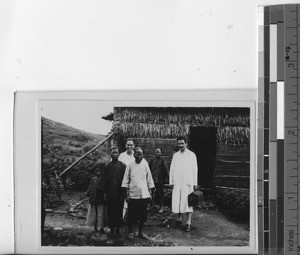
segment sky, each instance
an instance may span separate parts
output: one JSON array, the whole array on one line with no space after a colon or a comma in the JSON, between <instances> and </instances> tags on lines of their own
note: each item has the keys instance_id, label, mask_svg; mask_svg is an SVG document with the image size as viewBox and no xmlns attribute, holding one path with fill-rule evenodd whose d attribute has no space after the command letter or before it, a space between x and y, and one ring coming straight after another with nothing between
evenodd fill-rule
<instances>
[{"instance_id":1,"label":"sky","mask_svg":"<svg viewBox=\"0 0 300 255\"><path fill-rule=\"evenodd\" d=\"M113 111L113 101L71 101L65 100L63 101L53 100L51 101L39 101L39 109L41 116L45 117L52 120L65 124L84 131L96 134L101 134L105 135L111 130L112 122L102 119L101 117L106 115Z\"/></svg>"}]
</instances>

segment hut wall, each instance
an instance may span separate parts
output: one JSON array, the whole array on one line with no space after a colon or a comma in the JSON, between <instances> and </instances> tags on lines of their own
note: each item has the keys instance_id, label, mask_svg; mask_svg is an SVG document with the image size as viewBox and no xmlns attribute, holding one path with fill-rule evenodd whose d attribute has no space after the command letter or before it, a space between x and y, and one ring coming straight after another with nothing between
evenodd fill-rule
<instances>
[{"instance_id":1,"label":"hut wall","mask_svg":"<svg viewBox=\"0 0 300 255\"><path fill-rule=\"evenodd\" d=\"M214 186L230 187L249 189L250 155L249 149L250 145L250 108L176 108L168 107L164 108L160 107L115 107L112 131L116 133L115 138L116 143L124 150L124 139L129 137L132 138L137 146L141 146L144 150L145 158L149 161L154 155L153 149L160 146L163 150L163 155L169 164L173 153L173 149L176 144L176 137L180 135L188 137L191 126L212 127L217 127L216 139L218 144L214 176Z\"/></svg>"},{"instance_id":2,"label":"hut wall","mask_svg":"<svg viewBox=\"0 0 300 255\"><path fill-rule=\"evenodd\" d=\"M173 154L173 149L176 144L176 139L167 139L159 138L155 139L149 138L133 138L136 147L139 146L144 150L144 158L149 162L151 159L155 157L154 153L154 149L158 147L162 148L162 157L166 159L168 166L170 166L171 158Z\"/></svg>"},{"instance_id":3,"label":"hut wall","mask_svg":"<svg viewBox=\"0 0 300 255\"><path fill-rule=\"evenodd\" d=\"M250 157L249 146L245 146L229 145L218 144L218 150L217 154L215 171L214 176L214 185L216 188L219 187L236 188L249 189L250 181Z\"/></svg>"}]
</instances>

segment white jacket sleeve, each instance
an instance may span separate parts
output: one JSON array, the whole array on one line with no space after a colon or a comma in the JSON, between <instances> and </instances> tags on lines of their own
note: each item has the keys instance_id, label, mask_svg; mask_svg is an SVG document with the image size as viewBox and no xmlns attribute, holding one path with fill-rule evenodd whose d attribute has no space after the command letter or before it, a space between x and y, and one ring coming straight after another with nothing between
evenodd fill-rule
<instances>
[{"instance_id":1,"label":"white jacket sleeve","mask_svg":"<svg viewBox=\"0 0 300 255\"><path fill-rule=\"evenodd\" d=\"M124 188L128 188L129 186L129 166L126 166L126 168L122 182L122 185L120 185Z\"/></svg>"}]
</instances>

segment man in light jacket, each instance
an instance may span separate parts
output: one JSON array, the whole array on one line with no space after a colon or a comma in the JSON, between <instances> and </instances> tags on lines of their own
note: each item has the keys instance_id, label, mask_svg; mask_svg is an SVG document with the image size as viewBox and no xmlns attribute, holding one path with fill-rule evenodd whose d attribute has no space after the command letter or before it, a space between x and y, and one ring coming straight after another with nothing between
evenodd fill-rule
<instances>
[{"instance_id":1,"label":"man in light jacket","mask_svg":"<svg viewBox=\"0 0 300 255\"><path fill-rule=\"evenodd\" d=\"M170 179L169 183L173 189L172 192L172 212L177 214L177 223L178 225L182 224L182 213L187 213L186 229L185 229L188 233L191 229L191 222L193 207L188 205L188 195L196 189L197 185L197 171L198 173L197 160L196 155L185 146L187 146L185 137L177 137L177 144L180 150L174 154L172 160L170 168Z\"/></svg>"},{"instance_id":2,"label":"man in light jacket","mask_svg":"<svg viewBox=\"0 0 300 255\"><path fill-rule=\"evenodd\" d=\"M126 168L122 183L122 187L126 189L127 197L126 199L128 204L128 220L127 218L128 228L129 232L128 237L130 240L134 240L133 227L134 224L138 223L139 227L139 237L145 239L149 238L143 232L144 224L147 220L147 206L151 197L151 189L155 188L150 169L147 162L143 157L143 149L137 146L134 150L135 161L131 162Z\"/></svg>"}]
</instances>

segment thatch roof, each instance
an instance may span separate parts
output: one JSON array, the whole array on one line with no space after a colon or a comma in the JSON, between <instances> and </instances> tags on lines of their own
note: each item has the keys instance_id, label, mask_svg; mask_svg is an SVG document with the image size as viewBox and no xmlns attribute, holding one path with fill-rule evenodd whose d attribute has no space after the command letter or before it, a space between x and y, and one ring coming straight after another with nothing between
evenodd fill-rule
<instances>
[{"instance_id":1,"label":"thatch roof","mask_svg":"<svg viewBox=\"0 0 300 255\"><path fill-rule=\"evenodd\" d=\"M217 127L217 142L223 144L249 144L250 140L250 108L204 108L162 107L115 107L113 115L113 124L112 131L118 134L129 137L167 138L175 138L179 136L187 136L190 131L190 127L194 126L213 127Z\"/></svg>"},{"instance_id":2,"label":"thatch roof","mask_svg":"<svg viewBox=\"0 0 300 255\"><path fill-rule=\"evenodd\" d=\"M114 115L114 113L112 112L107 115L101 117L102 119L110 121L113 121Z\"/></svg>"},{"instance_id":3,"label":"thatch roof","mask_svg":"<svg viewBox=\"0 0 300 255\"><path fill-rule=\"evenodd\" d=\"M211 108L171 107L119 107L115 109L114 121L119 120L123 122L132 123L141 123L162 124L166 125L173 124L185 124L203 126L212 126L216 127L229 126L240 126L249 127L250 123L249 117L250 113L250 108Z\"/></svg>"}]
</instances>

